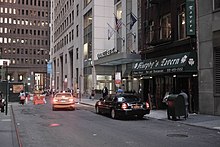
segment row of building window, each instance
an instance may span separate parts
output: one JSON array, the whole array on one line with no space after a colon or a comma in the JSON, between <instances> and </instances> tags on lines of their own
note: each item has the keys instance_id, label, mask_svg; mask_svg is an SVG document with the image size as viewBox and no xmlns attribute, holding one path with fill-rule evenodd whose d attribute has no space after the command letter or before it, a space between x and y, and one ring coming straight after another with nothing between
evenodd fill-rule
<instances>
[{"instance_id":1,"label":"row of building window","mask_svg":"<svg viewBox=\"0 0 220 147\"><path fill-rule=\"evenodd\" d=\"M30 49L16 48L0 48L0 56L3 54L17 54L15 55L20 54L33 55L31 54L36 55L43 55L41 56L45 55L49 55L49 51L45 50L37 49Z\"/></svg>"},{"instance_id":2,"label":"row of building window","mask_svg":"<svg viewBox=\"0 0 220 147\"><path fill-rule=\"evenodd\" d=\"M0 0L1 3L4 3L2 2L7 3L16 3L17 0Z\"/></svg>"},{"instance_id":3,"label":"row of building window","mask_svg":"<svg viewBox=\"0 0 220 147\"><path fill-rule=\"evenodd\" d=\"M42 30L38 30L26 29L22 29L16 28L18 29L14 28L13 30L9 28L5 27L0 27L0 33L11 34L18 34L33 35L44 36L48 36L48 31Z\"/></svg>"},{"instance_id":4,"label":"row of building window","mask_svg":"<svg viewBox=\"0 0 220 147\"><path fill-rule=\"evenodd\" d=\"M70 11L72 12L66 15L66 13L68 10L70 8L72 9L72 7L70 7L69 6L68 0L67 2L63 7L63 8L58 9L59 11L59 13L55 7L55 13L57 14L54 23L56 29L55 34L55 38L65 30L70 24L74 22L74 10ZM79 4L77 4L76 7L76 16L80 15L79 14ZM63 19L65 16L66 18L63 20ZM59 21L63 21L64 22L61 22Z\"/></svg>"},{"instance_id":5,"label":"row of building window","mask_svg":"<svg viewBox=\"0 0 220 147\"><path fill-rule=\"evenodd\" d=\"M48 7L49 6L49 2L47 1L45 1L41 0L43 1L39 0L17 0L18 4L27 5L32 5L42 7ZM4 0L6 1L8 0Z\"/></svg>"},{"instance_id":6,"label":"row of building window","mask_svg":"<svg viewBox=\"0 0 220 147\"><path fill-rule=\"evenodd\" d=\"M13 8L1 7L0 8L0 13L3 14L15 14L22 15L33 16L44 17L48 17L48 12L43 11L39 11L29 10L19 9L16 11L17 10Z\"/></svg>"},{"instance_id":7,"label":"row of building window","mask_svg":"<svg viewBox=\"0 0 220 147\"><path fill-rule=\"evenodd\" d=\"M69 43L74 40L74 29L70 31L69 34L68 34L65 36L57 43L56 44L54 47L54 53ZM78 37L78 34L77 35Z\"/></svg>"},{"instance_id":8,"label":"row of building window","mask_svg":"<svg viewBox=\"0 0 220 147\"><path fill-rule=\"evenodd\" d=\"M48 21L41 21L33 20L23 19L19 20L21 19L10 18L6 18L0 17L0 24L11 24L18 25L22 24L20 25L32 26L47 27L49 26Z\"/></svg>"},{"instance_id":9,"label":"row of building window","mask_svg":"<svg viewBox=\"0 0 220 147\"><path fill-rule=\"evenodd\" d=\"M43 1L39 0L0 0L1 3L12 3L10 4L14 3L14 5L17 1L18 4L36 6L45 7L49 7L50 4L49 1L45 1L41 0Z\"/></svg>"},{"instance_id":10,"label":"row of building window","mask_svg":"<svg viewBox=\"0 0 220 147\"><path fill-rule=\"evenodd\" d=\"M9 59L11 60L11 64L15 65L16 64L31 64L40 65L44 65L48 63L48 60L46 59L40 59L26 58L12 58L14 59Z\"/></svg>"},{"instance_id":11,"label":"row of building window","mask_svg":"<svg viewBox=\"0 0 220 147\"><path fill-rule=\"evenodd\" d=\"M15 44L19 44L34 45L38 45L38 46L40 45L45 46L49 45L49 41L44 39L45 40L41 40L37 39L39 40L33 39L24 39L16 38L18 39L14 38L6 38L0 37L0 43L11 44L11 43Z\"/></svg>"},{"instance_id":12,"label":"row of building window","mask_svg":"<svg viewBox=\"0 0 220 147\"><path fill-rule=\"evenodd\" d=\"M59 27L55 27L56 29L55 34L54 32L55 36L54 37L56 38L70 25L74 23L74 10L69 14L68 18L67 16L66 18L63 22L63 23L60 24ZM54 25L57 26L58 25L58 21L57 23L55 19ZM52 29L53 31L53 28Z\"/></svg>"}]
</instances>

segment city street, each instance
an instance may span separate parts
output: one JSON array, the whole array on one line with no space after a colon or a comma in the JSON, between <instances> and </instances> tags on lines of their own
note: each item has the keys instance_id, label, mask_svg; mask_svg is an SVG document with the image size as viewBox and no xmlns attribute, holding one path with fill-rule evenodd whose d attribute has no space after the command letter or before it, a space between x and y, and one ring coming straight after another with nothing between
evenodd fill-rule
<instances>
[{"instance_id":1,"label":"city street","mask_svg":"<svg viewBox=\"0 0 220 147\"><path fill-rule=\"evenodd\" d=\"M207 146L216 147L220 145L220 134L218 130L213 130L181 124L176 121L166 121L145 117L145 119L139 120L135 119L119 120L114 120L109 117L95 114L93 107L79 104L76 105L77 109L74 111L68 111L64 110L52 111L51 104L49 103L42 105L34 105L30 103L23 106L18 104L13 104L13 110L20 140L23 147L61 147L59 146L68 147L131 147L129 146L141 147L152 146L150 147L167 146L207 147Z\"/></svg>"}]
</instances>

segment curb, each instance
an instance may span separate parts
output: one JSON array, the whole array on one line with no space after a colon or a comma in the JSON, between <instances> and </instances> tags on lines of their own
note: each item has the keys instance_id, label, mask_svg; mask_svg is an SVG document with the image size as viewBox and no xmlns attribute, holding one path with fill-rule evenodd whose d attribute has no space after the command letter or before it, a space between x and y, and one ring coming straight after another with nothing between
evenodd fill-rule
<instances>
[{"instance_id":1,"label":"curb","mask_svg":"<svg viewBox=\"0 0 220 147\"><path fill-rule=\"evenodd\" d=\"M196 124L192 124L180 121L176 121L168 120L167 118L163 118L159 119L154 117L151 117L146 115L145 118L149 118L156 119L162 121L166 121L170 122L168 121L173 122L186 125L191 126L202 128L207 129L218 131L220 132L220 129L210 127L197 125ZM89 106L94 107L96 107L94 105L83 102L79 102L80 104Z\"/></svg>"},{"instance_id":2,"label":"curb","mask_svg":"<svg viewBox=\"0 0 220 147\"><path fill-rule=\"evenodd\" d=\"M11 104L11 108L10 106L11 110L11 112L14 125L17 139L18 143L18 146L21 147L22 147L21 138L20 139L18 128L16 123L15 118L13 107Z\"/></svg>"}]
</instances>

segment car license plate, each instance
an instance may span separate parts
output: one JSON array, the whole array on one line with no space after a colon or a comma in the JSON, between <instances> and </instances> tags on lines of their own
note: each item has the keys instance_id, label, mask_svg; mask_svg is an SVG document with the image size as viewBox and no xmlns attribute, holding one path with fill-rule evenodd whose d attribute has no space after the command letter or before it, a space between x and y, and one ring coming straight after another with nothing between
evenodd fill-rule
<instances>
[{"instance_id":1,"label":"car license plate","mask_svg":"<svg viewBox=\"0 0 220 147\"><path fill-rule=\"evenodd\" d=\"M133 108L135 109L139 109L141 107L137 105L134 105Z\"/></svg>"},{"instance_id":2,"label":"car license plate","mask_svg":"<svg viewBox=\"0 0 220 147\"><path fill-rule=\"evenodd\" d=\"M66 102L66 100L61 100L61 102Z\"/></svg>"}]
</instances>

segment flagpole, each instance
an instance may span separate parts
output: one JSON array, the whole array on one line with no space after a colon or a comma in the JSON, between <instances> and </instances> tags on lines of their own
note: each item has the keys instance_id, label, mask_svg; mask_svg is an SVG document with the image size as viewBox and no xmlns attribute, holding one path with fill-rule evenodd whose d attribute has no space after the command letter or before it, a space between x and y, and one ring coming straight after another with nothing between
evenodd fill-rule
<instances>
[{"instance_id":1,"label":"flagpole","mask_svg":"<svg viewBox=\"0 0 220 147\"><path fill-rule=\"evenodd\" d=\"M106 24L118 35L120 39L122 39L123 43L123 47L124 45L125 39L114 29L111 27L109 23Z\"/></svg>"}]
</instances>

